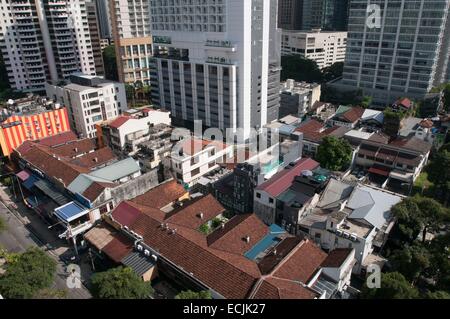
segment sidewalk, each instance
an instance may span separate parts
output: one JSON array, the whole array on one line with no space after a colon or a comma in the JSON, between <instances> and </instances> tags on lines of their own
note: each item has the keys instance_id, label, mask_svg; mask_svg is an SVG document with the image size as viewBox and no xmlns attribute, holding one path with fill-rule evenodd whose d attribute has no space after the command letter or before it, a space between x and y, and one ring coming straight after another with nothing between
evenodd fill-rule
<instances>
[{"instance_id":1,"label":"sidewalk","mask_svg":"<svg viewBox=\"0 0 450 319\"><path fill-rule=\"evenodd\" d=\"M0 201L2 201L18 221L18 226L14 225L10 232L16 237L21 236L21 242L29 241L28 246L34 244L40 247L46 251L58 262L56 278L53 288L64 290L67 292L67 297L73 299L81 299L92 298L89 292L84 286L80 289L67 289L66 281L68 274L66 271L66 265L60 258L63 254L68 253L72 250L69 244L65 241L59 238L55 232L48 228L49 224L32 210L25 206L23 202L19 201L15 202L12 197L8 188L0 184ZM82 282L86 284L92 274L92 271L89 264L85 258L83 258L79 265L81 269ZM24 236L27 232L31 236ZM23 229L18 229L21 225Z\"/></svg>"}]
</instances>

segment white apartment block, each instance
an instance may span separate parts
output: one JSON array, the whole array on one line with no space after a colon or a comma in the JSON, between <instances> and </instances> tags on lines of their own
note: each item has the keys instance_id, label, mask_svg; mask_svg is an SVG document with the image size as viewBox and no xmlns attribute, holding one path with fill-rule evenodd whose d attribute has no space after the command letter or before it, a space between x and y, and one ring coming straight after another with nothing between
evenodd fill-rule
<instances>
[{"instance_id":1,"label":"white apartment block","mask_svg":"<svg viewBox=\"0 0 450 319\"><path fill-rule=\"evenodd\" d=\"M145 85L149 85L150 79L149 60L152 55L152 49L151 47L152 39L150 35L150 17L149 0L110 0L110 11L113 37L116 49L116 54L118 67L119 79L122 82L133 84L139 81Z\"/></svg>"},{"instance_id":2,"label":"white apartment block","mask_svg":"<svg viewBox=\"0 0 450 319\"><path fill-rule=\"evenodd\" d=\"M202 120L204 127L214 127L223 130L230 128L232 133L237 132L238 128L242 129L244 139L249 138L250 128L260 128L265 124L277 118L279 102L278 90L280 70L280 32L277 28L277 0L150 0L151 30L153 38L154 57L151 64L152 98L153 102L170 111L174 122L190 128L194 120Z\"/></svg>"},{"instance_id":3,"label":"white apartment block","mask_svg":"<svg viewBox=\"0 0 450 319\"><path fill-rule=\"evenodd\" d=\"M8 74L10 84L13 89L28 91L43 91L45 87L45 81L49 79L53 81L60 79L67 79L72 73L79 72L92 75L96 74L85 0L50 0L46 1L40 0L33 1L29 0L16 1L0 0L0 47Z\"/></svg>"},{"instance_id":4,"label":"white apartment block","mask_svg":"<svg viewBox=\"0 0 450 319\"><path fill-rule=\"evenodd\" d=\"M347 36L347 32L322 31L319 29L314 29L310 31L295 31L283 30L282 39L282 47L281 51L282 55L298 55L304 58L315 61L320 69L330 66L338 62L344 62L346 52Z\"/></svg>"},{"instance_id":5,"label":"white apartment block","mask_svg":"<svg viewBox=\"0 0 450 319\"><path fill-rule=\"evenodd\" d=\"M320 101L321 91L321 85L316 83L296 82L292 79L288 79L280 85L280 118L289 115L294 115L299 117L303 117L312 107L316 102Z\"/></svg>"},{"instance_id":6,"label":"white apartment block","mask_svg":"<svg viewBox=\"0 0 450 319\"><path fill-rule=\"evenodd\" d=\"M430 89L446 81L446 77L450 77L448 65L450 49L450 21L449 17L450 7L450 0L373 0L369 3L380 6L381 22L380 27L369 27L366 22L368 18L367 0L352 0L350 6L348 33L348 46L342 81L343 89L361 88L365 94L373 96L373 104L383 108L400 97L423 98Z\"/></svg>"},{"instance_id":7,"label":"white apartment block","mask_svg":"<svg viewBox=\"0 0 450 319\"><path fill-rule=\"evenodd\" d=\"M173 171L177 179L186 185L191 186L195 185L200 177L218 168L220 163L224 163L231 162L234 158L234 146L225 144L221 142L217 141L204 140L196 138L187 138L177 143L173 148L171 155L165 165L170 167Z\"/></svg>"},{"instance_id":8,"label":"white apartment block","mask_svg":"<svg viewBox=\"0 0 450 319\"><path fill-rule=\"evenodd\" d=\"M125 88L123 83L109 81L98 77L80 74L70 76L70 83L63 85L46 83L46 93L48 97L66 106L69 112L69 121L73 130L81 136L89 138L95 138L97 134L96 124L118 117L127 108Z\"/></svg>"},{"instance_id":9,"label":"white apartment block","mask_svg":"<svg viewBox=\"0 0 450 319\"><path fill-rule=\"evenodd\" d=\"M171 125L170 113L166 111L150 109L147 108L132 116L128 115L128 111L121 116L102 126L103 136L108 143L112 150L118 153L122 153L125 149L126 144L133 145L133 149L126 150L130 156L137 152L137 143L148 140L149 133L154 126L160 124Z\"/></svg>"}]
</instances>

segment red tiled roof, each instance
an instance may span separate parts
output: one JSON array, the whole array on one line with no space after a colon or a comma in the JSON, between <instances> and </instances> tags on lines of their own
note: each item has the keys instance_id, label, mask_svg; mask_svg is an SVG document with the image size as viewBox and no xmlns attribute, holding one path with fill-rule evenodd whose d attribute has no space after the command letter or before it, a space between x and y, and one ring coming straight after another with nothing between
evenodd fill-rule
<instances>
[{"instance_id":1,"label":"red tiled roof","mask_svg":"<svg viewBox=\"0 0 450 319\"><path fill-rule=\"evenodd\" d=\"M254 295L253 299L311 299L318 298L320 295L309 288L302 285L294 282L276 278L269 277L263 281L261 285Z\"/></svg>"},{"instance_id":2,"label":"red tiled roof","mask_svg":"<svg viewBox=\"0 0 450 319\"><path fill-rule=\"evenodd\" d=\"M411 106L411 101L407 98L402 98L398 100L395 103L395 105L400 106L402 106L409 109Z\"/></svg>"},{"instance_id":3,"label":"red tiled roof","mask_svg":"<svg viewBox=\"0 0 450 319\"><path fill-rule=\"evenodd\" d=\"M352 251L352 249L350 248L339 248L332 251L331 251L321 265L323 267L328 267L337 268L339 267L345 262Z\"/></svg>"},{"instance_id":4,"label":"red tiled roof","mask_svg":"<svg viewBox=\"0 0 450 319\"><path fill-rule=\"evenodd\" d=\"M273 274L274 277L307 283L308 281L319 268L328 255L312 242L308 240L304 240L300 245L294 248L293 253L289 254L286 260L277 268Z\"/></svg>"},{"instance_id":5,"label":"red tiled roof","mask_svg":"<svg viewBox=\"0 0 450 319\"><path fill-rule=\"evenodd\" d=\"M312 170L318 167L319 163L310 158L303 158L295 164L295 166L290 168L286 168L272 176L269 180L263 183L256 188L256 190L261 190L266 192L275 197L279 195L289 187L290 187L295 177L299 175L303 170Z\"/></svg>"},{"instance_id":6,"label":"red tiled roof","mask_svg":"<svg viewBox=\"0 0 450 319\"><path fill-rule=\"evenodd\" d=\"M147 215L141 214L132 225L130 228L144 238L144 242L153 248L158 250L161 255L168 259L179 267L190 273L203 283L217 291L226 298L239 299L246 298L256 281L256 277L244 271L240 265L221 258L210 250L193 241L187 239L179 233L172 234L168 231L161 228L160 223ZM243 261L244 257L239 259Z\"/></svg>"},{"instance_id":7,"label":"red tiled roof","mask_svg":"<svg viewBox=\"0 0 450 319\"><path fill-rule=\"evenodd\" d=\"M340 118L345 120L350 123L353 123L359 120L362 116L364 112L364 109L360 107L353 107L347 111L339 116Z\"/></svg>"},{"instance_id":8,"label":"red tiled roof","mask_svg":"<svg viewBox=\"0 0 450 319\"><path fill-rule=\"evenodd\" d=\"M177 212L166 220L168 223L175 224L194 229L198 229L201 225L214 218L224 212L225 210L221 204L210 194L197 200L191 204ZM203 214L203 219L198 215L201 213Z\"/></svg>"},{"instance_id":9,"label":"red tiled roof","mask_svg":"<svg viewBox=\"0 0 450 319\"><path fill-rule=\"evenodd\" d=\"M117 129L125 123L131 118L127 116L120 116L114 120L113 121L109 123L109 126Z\"/></svg>"},{"instance_id":10,"label":"red tiled roof","mask_svg":"<svg viewBox=\"0 0 450 319\"><path fill-rule=\"evenodd\" d=\"M66 187L81 173L87 173L87 170L68 163L62 159L58 159L57 157L54 157L45 151L37 144L30 148L22 157L27 161L42 171L47 175L53 178L57 179L61 179Z\"/></svg>"},{"instance_id":11,"label":"red tiled roof","mask_svg":"<svg viewBox=\"0 0 450 319\"><path fill-rule=\"evenodd\" d=\"M48 151L50 153L69 158L73 158L93 151L95 150L95 146L91 139L82 139L65 144L49 148Z\"/></svg>"},{"instance_id":12,"label":"red tiled roof","mask_svg":"<svg viewBox=\"0 0 450 319\"><path fill-rule=\"evenodd\" d=\"M211 244L210 247L221 250L227 251L233 253L238 253L242 255L248 251L266 235L268 234L269 230L267 226L254 214L249 214L247 215L242 215L246 218L240 220L240 222L228 231L223 233L220 237ZM247 236L251 237L249 244L243 239ZM236 216L232 218L239 218Z\"/></svg>"},{"instance_id":13,"label":"red tiled roof","mask_svg":"<svg viewBox=\"0 0 450 319\"><path fill-rule=\"evenodd\" d=\"M422 120L419 124L421 127L426 128L432 128L434 125L433 121L432 121L429 119L426 119Z\"/></svg>"},{"instance_id":14,"label":"red tiled roof","mask_svg":"<svg viewBox=\"0 0 450 319\"><path fill-rule=\"evenodd\" d=\"M181 141L181 150L188 155L194 155L209 146L215 146L216 150L219 151L224 149L229 146L228 145L219 141L212 140L207 140L195 138L190 138L183 141Z\"/></svg>"},{"instance_id":15,"label":"red tiled roof","mask_svg":"<svg viewBox=\"0 0 450 319\"><path fill-rule=\"evenodd\" d=\"M79 166L88 168L92 169L98 166L103 165L107 163L117 159L117 158L113 152L109 147L104 147L100 149L80 157L78 157L70 162Z\"/></svg>"},{"instance_id":16,"label":"red tiled roof","mask_svg":"<svg viewBox=\"0 0 450 319\"><path fill-rule=\"evenodd\" d=\"M69 132L66 132L49 137L37 141L39 144L51 147L67 143L71 141L74 141L78 139L75 133L71 131L67 131Z\"/></svg>"},{"instance_id":17,"label":"red tiled roof","mask_svg":"<svg viewBox=\"0 0 450 319\"><path fill-rule=\"evenodd\" d=\"M112 218L119 223L124 226L129 226L134 223L134 221L138 218L140 214L139 210L132 206L127 202L122 202L116 207L112 213Z\"/></svg>"},{"instance_id":18,"label":"red tiled roof","mask_svg":"<svg viewBox=\"0 0 450 319\"><path fill-rule=\"evenodd\" d=\"M93 182L83 193L82 195L86 198L90 200L92 202L96 200L107 187L112 188L116 186L115 184L111 183L105 183Z\"/></svg>"},{"instance_id":19,"label":"red tiled roof","mask_svg":"<svg viewBox=\"0 0 450 319\"><path fill-rule=\"evenodd\" d=\"M324 126L323 123L313 119L312 119L300 125L296 130L296 131L304 133L309 133L316 132L320 131L323 127Z\"/></svg>"},{"instance_id":20,"label":"red tiled roof","mask_svg":"<svg viewBox=\"0 0 450 319\"><path fill-rule=\"evenodd\" d=\"M115 262L118 263L127 255L133 250L133 241L132 241L121 234L115 234L113 239L104 247L102 251Z\"/></svg>"},{"instance_id":21,"label":"red tiled roof","mask_svg":"<svg viewBox=\"0 0 450 319\"><path fill-rule=\"evenodd\" d=\"M179 184L174 180L170 181L162 184L152 189L144 194L132 199L132 202L139 205L151 207L158 209L160 209L169 204L176 201L188 192Z\"/></svg>"}]
</instances>

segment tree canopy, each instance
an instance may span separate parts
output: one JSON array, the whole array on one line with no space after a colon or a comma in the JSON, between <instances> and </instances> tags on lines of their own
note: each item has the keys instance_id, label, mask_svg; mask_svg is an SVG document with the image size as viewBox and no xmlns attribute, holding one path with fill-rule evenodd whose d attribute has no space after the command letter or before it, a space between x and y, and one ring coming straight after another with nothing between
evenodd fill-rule
<instances>
[{"instance_id":1,"label":"tree canopy","mask_svg":"<svg viewBox=\"0 0 450 319\"><path fill-rule=\"evenodd\" d=\"M433 199L417 195L413 197L406 198L392 207L391 211L396 218L397 218L396 231L399 240L403 243L413 243L422 231L422 241L425 241L425 236L428 230L437 230L437 228L450 218L448 209L442 206L440 203Z\"/></svg>"},{"instance_id":2,"label":"tree canopy","mask_svg":"<svg viewBox=\"0 0 450 319\"><path fill-rule=\"evenodd\" d=\"M435 156L433 160L432 159L427 167L428 179L433 182L439 192L443 194L440 195L448 195L448 191L450 191L450 187L449 183L450 179L450 153L447 149L443 149L438 152Z\"/></svg>"},{"instance_id":3,"label":"tree canopy","mask_svg":"<svg viewBox=\"0 0 450 319\"><path fill-rule=\"evenodd\" d=\"M410 246L403 247L405 249L399 249L395 251L389 259L394 270L399 272L403 275L411 282L417 280L421 273L425 270L430 266L430 254L426 248L418 244Z\"/></svg>"},{"instance_id":4,"label":"tree canopy","mask_svg":"<svg viewBox=\"0 0 450 319\"><path fill-rule=\"evenodd\" d=\"M442 84L438 87L432 89L431 92L432 93L436 93L443 92L443 97L444 109L446 112L450 112L450 82Z\"/></svg>"},{"instance_id":5,"label":"tree canopy","mask_svg":"<svg viewBox=\"0 0 450 319\"><path fill-rule=\"evenodd\" d=\"M118 81L118 70L114 45L111 45L106 47L103 51L103 58L105 70L105 78L110 80L117 81Z\"/></svg>"},{"instance_id":6,"label":"tree canopy","mask_svg":"<svg viewBox=\"0 0 450 319\"><path fill-rule=\"evenodd\" d=\"M328 136L322 139L322 143L319 145L316 157L322 167L330 170L337 171L345 170L349 165L351 161L352 153L352 149L350 145L346 140L332 136Z\"/></svg>"},{"instance_id":7,"label":"tree canopy","mask_svg":"<svg viewBox=\"0 0 450 319\"><path fill-rule=\"evenodd\" d=\"M344 64L343 62L337 62L328 67L323 68L322 72L323 78L322 77L323 82L328 82L338 78L342 76Z\"/></svg>"},{"instance_id":8,"label":"tree canopy","mask_svg":"<svg viewBox=\"0 0 450 319\"><path fill-rule=\"evenodd\" d=\"M24 299L31 298L40 290L50 287L53 281L54 275L56 271L56 262L44 252L38 248L29 248L26 252L17 255L13 262L7 263L6 271L4 275L0 277L0 293L7 298L18 299Z\"/></svg>"},{"instance_id":9,"label":"tree canopy","mask_svg":"<svg viewBox=\"0 0 450 319\"><path fill-rule=\"evenodd\" d=\"M397 272L393 272L389 273L381 273L381 279L380 288L369 288L365 285L361 292L361 298L366 299L412 299L417 298L419 294L418 290L413 287L401 273Z\"/></svg>"},{"instance_id":10,"label":"tree canopy","mask_svg":"<svg viewBox=\"0 0 450 319\"><path fill-rule=\"evenodd\" d=\"M102 299L144 299L148 298L153 294L153 290L149 282L144 282L130 267L119 267L110 269L104 272L95 273L92 277L91 281L92 285L92 293L94 297Z\"/></svg>"},{"instance_id":11,"label":"tree canopy","mask_svg":"<svg viewBox=\"0 0 450 319\"><path fill-rule=\"evenodd\" d=\"M175 299L212 299L212 297L210 291L203 291L195 292L191 290L186 290L188 291L183 291L179 293L179 294L175 296Z\"/></svg>"},{"instance_id":12,"label":"tree canopy","mask_svg":"<svg viewBox=\"0 0 450 319\"><path fill-rule=\"evenodd\" d=\"M288 56L283 56L281 59L281 64L282 68L281 75L281 80L284 81L288 79L292 79L296 81L301 81L322 83L322 73L315 61L303 58L297 55L290 55Z\"/></svg>"}]
</instances>

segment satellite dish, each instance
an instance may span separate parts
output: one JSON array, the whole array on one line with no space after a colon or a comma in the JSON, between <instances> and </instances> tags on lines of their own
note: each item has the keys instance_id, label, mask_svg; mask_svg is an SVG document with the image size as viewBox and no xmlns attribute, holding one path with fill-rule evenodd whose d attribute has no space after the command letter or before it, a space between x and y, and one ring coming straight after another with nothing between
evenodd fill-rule
<instances>
[{"instance_id":1,"label":"satellite dish","mask_svg":"<svg viewBox=\"0 0 450 319\"><path fill-rule=\"evenodd\" d=\"M12 99L8 99L7 104L12 105L14 104L14 100Z\"/></svg>"}]
</instances>

